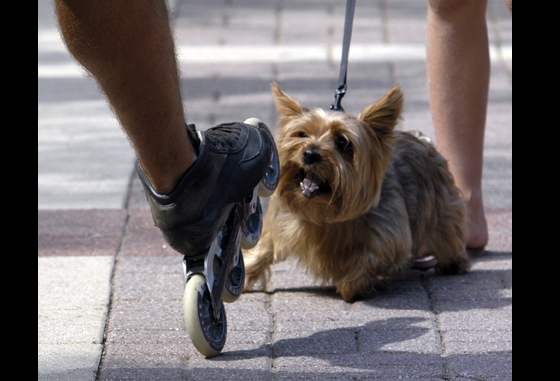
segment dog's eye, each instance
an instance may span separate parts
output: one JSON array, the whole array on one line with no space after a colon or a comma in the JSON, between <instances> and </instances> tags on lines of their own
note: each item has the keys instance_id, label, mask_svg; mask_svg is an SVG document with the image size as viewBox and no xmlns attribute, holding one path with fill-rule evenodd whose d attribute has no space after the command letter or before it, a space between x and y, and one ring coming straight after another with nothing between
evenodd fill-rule
<instances>
[{"instance_id":1,"label":"dog's eye","mask_svg":"<svg viewBox=\"0 0 560 381\"><path fill-rule=\"evenodd\" d=\"M304 138L309 136L304 132L299 132L298 137Z\"/></svg>"},{"instance_id":2,"label":"dog's eye","mask_svg":"<svg viewBox=\"0 0 560 381\"><path fill-rule=\"evenodd\" d=\"M352 146L351 142L344 137L343 136L339 136L337 137L336 137L334 142L336 147L340 152L345 153L351 150Z\"/></svg>"}]
</instances>

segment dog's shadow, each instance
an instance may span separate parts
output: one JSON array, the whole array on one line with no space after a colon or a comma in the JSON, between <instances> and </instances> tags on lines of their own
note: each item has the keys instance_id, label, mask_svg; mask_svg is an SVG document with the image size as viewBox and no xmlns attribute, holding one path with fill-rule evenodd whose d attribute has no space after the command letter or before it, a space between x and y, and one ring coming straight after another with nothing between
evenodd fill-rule
<instances>
[{"instance_id":1,"label":"dog's shadow","mask_svg":"<svg viewBox=\"0 0 560 381\"><path fill-rule=\"evenodd\" d=\"M294 321L292 326L275 327L271 342L252 349L224 352L224 356L217 357L215 361L226 361L236 358L259 357L271 357L275 358L304 356L325 359L333 365L344 366L348 358L336 357L343 355L386 352L393 353L409 353L411 348L425 344L434 345L435 353L424 353L422 347L417 355L440 356L437 346L442 344L433 322L426 314L420 313L416 316L403 317L404 311L421 311L435 313L508 308L512 305L512 269L495 261L511 261L511 252L493 252L473 260L476 265L472 271L464 275L450 276L437 275L433 270L425 271L409 270L402 278L389 281L381 286L374 292L365 296L348 307L351 310L359 309L362 313L355 315L350 311L346 319L362 320L360 324L352 324L356 321L345 321L350 326L344 326L344 319L332 323L337 328L321 327L312 330L305 320L312 317L302 315L300 320ZM341 300L333 287L313 286L307 283L297 286L277 288L269 293L307 293L330 300ZM372 321L364 322L364 318ZM367 316L371 311L370 320ZM393 313L399 315L391 317Z\"/></svg>"},{"instance_id":2,"label":"dog's shadow","mask_svg":"<svg viewBox=\"0 0 560 381\"><path fill-rule=\"evenodd\" d=\"M423 270L406 269L391 279L385 280L376 286L376 290L366 294L354 302L360 303L376 308L396 310L408 310L412 309L441 311L462 311L474 309L495 309L511 306L512 269L496 267L495 262L511 260L512 252L487 251L473 258L473 269L466 274L460 275L437 275L433 269ZM341 300L340 296L331 285L323 286L314 282L292 263L279 264L273 276L280 280L274 280L272 286L265 291L270 294L283 293L309 293L324 298L335 300ZM247 293L262 292L262 290L252 290ZM299 271L299 275L291 275Z\"/></svg>"}]
</instances>

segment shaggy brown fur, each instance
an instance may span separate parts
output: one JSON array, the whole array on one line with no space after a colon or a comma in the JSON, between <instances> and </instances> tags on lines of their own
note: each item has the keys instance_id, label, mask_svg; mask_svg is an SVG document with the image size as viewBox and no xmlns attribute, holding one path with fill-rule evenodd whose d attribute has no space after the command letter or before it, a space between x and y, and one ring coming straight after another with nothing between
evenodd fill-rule
<instances>
[{"instance_id":1,"label":"shaggy brown fur","mask_svg":"<svg viewBox=\"0 0 560 381\"><path fill-rule=\"evenodd\" d=\"M399 86L394 86L379 100L363 109L358 117L337 111L304 108L298 101L284 93L277 85L273 83L272 90L281 121L277 128L280 134L278 141L281 174L279 186L272 198L265 218L262 237L256 247L244 253L246 273L246 290L260 281L265 285L272 263L294 257L320 281L333 283L344 300L352 301L375 289L377 283L412 265L417 253L432 254L437 258L436 272L443 274L465 273L469 267L469 259L466 253L465 208L446 162L429 143L408 133L395 130L403 105L403 96Z\"/></svg>"}]
</instances>

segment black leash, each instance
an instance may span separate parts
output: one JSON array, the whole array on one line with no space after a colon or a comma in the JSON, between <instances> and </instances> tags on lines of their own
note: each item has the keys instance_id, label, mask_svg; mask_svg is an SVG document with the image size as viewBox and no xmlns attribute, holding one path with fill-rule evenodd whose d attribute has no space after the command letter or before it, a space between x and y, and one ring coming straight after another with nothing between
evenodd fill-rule
<instances>
[{"instance_id":1,"label":"black leash","mask_svg":"<svg viewBox=\"0 0 560 381\"><path fill-rule=\"evenodd\" d=\"M352 30L354 14L356 0L347 0L345 21L344 30L342 53L338 87L335 91L335 103L329 107L332 110L344 112L344 110L341 104L342 99L346 92L347 86L346 82L347 80L348 59Z\"/></svg>"}]
</instances>

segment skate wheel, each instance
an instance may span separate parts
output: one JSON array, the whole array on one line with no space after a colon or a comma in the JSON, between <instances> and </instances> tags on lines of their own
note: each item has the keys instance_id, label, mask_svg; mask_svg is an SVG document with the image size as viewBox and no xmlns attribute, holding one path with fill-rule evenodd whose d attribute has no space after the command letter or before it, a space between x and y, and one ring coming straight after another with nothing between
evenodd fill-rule
<instances>
[{"instance_id":1,"label":"skate wheel","mask_svg":"<svg viewBox=\"0 0 560 381\"><path fill-rule=\"evenodd\" d=\"M261 123L264 124L261 120L255 117L253 117L246 119L244 122L245 124L249 124L258 127L260 122Z\"/></svg>"},{"instance_id":2,"label":"skate wheel","mask_svg":"<svg viewBox=\"0 0 560 381\"><path fill-rule=\"evenodd\" d=\"M259 183L258 193L260 197L270 197L275 191L278 184L279 178L279 165L277 155L274 154L271 163L268 168L264 177Z\"/></svg>"},{"instance_id":3,"label":"skate wheel","mask_svg":"<svg viewBox=\"0 0 560 381\"><path fill-rule=\"evenodd\" d=\"M271 155L271 160L264 177L259 184L258 192L260 197L270 197L274 192L278 185L280 172L279 167L280 167L279 163L278 154L276 148L274 144L274 139L269 129L266 124L257 118L248 118L244 123L263 127L262 129L266 132L270 139L273 143L274 147L273 151Z\"/></svg>"},{"instance_id":4,"label":"skate wheel","mask_svg":"<svg viewBox=\"0 0 560 381\"><path fill-rule=\"evenodd\" d=\"M275 146L271 155L271 160L269 165L264 176L259 183L258 193L260 197L270 197L275 191L277 187L279 182L280 172L280 166L279 162L278 153ZM272 141L274 141L272 135L269 134Z\"/></svg>"},{"instance_id":5,"label":"skate wheel","mask_svg":"<svg viewBox=\"0 0 560 381\"><path fill-rule=\"evenodd\" d=\"M232 303L238 300L243 290L244 286L245 274L245 270L243 256L241 250L239 252L239 257L237 265L233 267L227 277L224 289L222 293L222 298L225 303Z\"/></svg>"},{"instance_id":6,"label":"skate wheel","mask_svg":"<svg viewBox=\"0 0 560 381\"><path fill-rule=\"evenodd\" d=\"M256 245L260 238L262 230L263 224L263 218L262 207L259 198L257 201L257 207L255 213L251 214L246 221L242 228L241 245L242 249L248 250L252 248Z\"/></svg>"},{"instance_id":7,"label":"skate wheel","mask_svg":"<svg viewBox=\"0 0 560 381\"><path fill-rule=\"evenodd\" d=\"M200 353L208 357L213 357L220 354L225 344L227 333L227 323L225 311L223 304L221 313L219 319L214 318L210 294L207 286L205 277L199 274L194 274L188 281L185 288L183 302L183 311L187 330L193 344Z\"/></svg>"}]
</instances>

